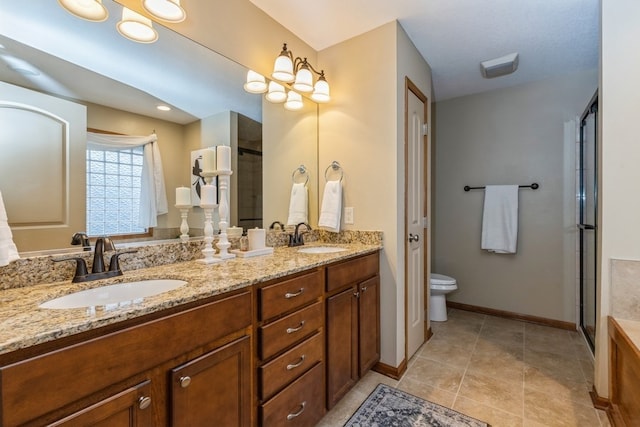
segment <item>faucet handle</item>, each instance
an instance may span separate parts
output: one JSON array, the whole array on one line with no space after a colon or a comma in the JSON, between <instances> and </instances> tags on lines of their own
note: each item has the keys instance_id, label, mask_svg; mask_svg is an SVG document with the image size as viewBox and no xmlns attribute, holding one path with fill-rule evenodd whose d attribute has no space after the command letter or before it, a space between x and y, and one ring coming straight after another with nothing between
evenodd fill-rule
<instances>
[{"instance_id":1,"label":"faucet handle","mask_svg":"<svg viewBox=\"0 0 640 427\"><path fill-rule=\"evenodd\" d=\"M52 258L53 262L76 261L76 270L72 281L74 282L84 281L80 279L88 275L88 272L86 262L83 258L79 257L73 257L69 258Z\"/></svg>"},{"instance_id":2,"label":"faucet handle","mask_svg":"<svg viewBox=\"0 0 640 427\"><path fill-rule=\"evenodd\" d=\"M109 271L119 271L121 270L119 264L119 256L126 254L135 253L138 251L136 250L127 250L129 251L124 251L118 252L111 256L110 262L109 265Z\"/></svg>"}]
</instances>

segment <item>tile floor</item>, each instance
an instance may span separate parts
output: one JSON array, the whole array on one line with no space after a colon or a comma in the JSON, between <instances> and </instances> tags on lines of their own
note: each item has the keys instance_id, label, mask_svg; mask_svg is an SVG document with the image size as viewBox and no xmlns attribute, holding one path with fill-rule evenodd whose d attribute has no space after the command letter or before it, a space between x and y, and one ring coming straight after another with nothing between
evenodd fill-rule
<instances>
[{"instance_id":1,"label":"tile floor","mask_svg":"<svg viewBox=\"0 0 640 427\"><path fill-rule=\"evenodd\" d=\"M432 322L433 337L423 346L409 362L407 371L399 382L374 372L368 373L316 427L338 427L343 425L378 383L382 382L423 398L487 422L493 427L535 427L578 426L591 427L610 426L606 414L593 408L588 392L592 389L593 373L593 360L580 333L470 312L450 309L448 322Z\"/></svg>"}]
</instances>

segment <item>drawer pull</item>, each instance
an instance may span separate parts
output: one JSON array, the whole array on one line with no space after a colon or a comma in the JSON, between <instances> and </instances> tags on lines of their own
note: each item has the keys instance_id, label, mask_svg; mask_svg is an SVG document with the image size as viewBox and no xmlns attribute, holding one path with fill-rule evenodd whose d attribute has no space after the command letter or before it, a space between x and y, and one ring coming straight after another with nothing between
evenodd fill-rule
<instances>
[{"instance_id":1,"label":"drawer pull","mask_svg":"<svg viewBox=\"0 0 640 427\"><path fill-rule=\"evenodd\" d=\"M303 327L306 321L302 320L299 325L298 327L292 328L291 327L286 329L286 332L289 334L294 333L300 331Z\"/></svg>"},{"instance_id":2,"label":"drawer pull","mask_svg":"<svg viewBox=\"0 0 640 427\"><path fill-rule=\"evenodd\" d=\"M300 295L304 292L304 287L300 288L298 292L292 293L289 292L285 293L285 298L288 299L296 297Z\"/></svg>"},{"instance_id":3,"label":"drawer pull","mask_svg":"<svg viewBox=\"0 0 640 427\"><path fill-rule=\"evenodd\" d=\"M189 386L191 382L191 378L188 376L184 376L179 379L180 386L183 388L185 388Z\"/></svg>"},{"instance_id":4,"label":"drawer pull","mask_svg":"<svg viewBox=\"0 0 640 427\"><path fill-rule=\"evenodd\" d=\"M149 407L151 403L151 398L147 396L141 396L138 400L139 409L143 410Z\"/></svg>"},{"instance_id":5,"label":"drawer pull","mask_svg":"<svg viewBox=\"0 0 640 427\"><path fill-rule=\"evenodd\" d=\"M306 400L301 403L301 407L300 410L294 413L291 413L287 415L287 419L288 421L293 419L299 416L304 412L306 404Z\"/></svg>"},{"instance_id":6,"label":"drawer pull","mask_svg":"<svg viewBox=\"0 0 640 427\"><path fill-rule=\"evenodd\" d=\"M287 370L291 370L296 368L302 365L305 359L305 355L303 354L300 358L298 362L292 364L288 364L286 367Z\"/></svg>"}]
</instances>

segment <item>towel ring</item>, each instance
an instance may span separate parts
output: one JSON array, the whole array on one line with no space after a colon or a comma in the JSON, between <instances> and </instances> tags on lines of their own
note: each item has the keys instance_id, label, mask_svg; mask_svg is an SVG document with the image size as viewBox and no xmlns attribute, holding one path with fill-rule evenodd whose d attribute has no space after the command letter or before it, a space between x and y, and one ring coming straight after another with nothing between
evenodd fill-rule
<instances>
[{"instance_id":1,"label":"towel ring","mask_svg":"<svg viewBox=\"0 0 640 427\"><path fill-rule=\"evenodd\" d=\"M304 186L305 184L306 186L309 181L309 174L305 166L301 165L295 169L292 174L292 179L293 183L297 183L296 180L296 176L303 176L305 177Z\"/></svg>"},{"instance_id":2,"label":"towel ring","mask_svg":"<svg viewBox=\"0 0 640 427\"><path fill-rule=\"evenodd\" d=\"M328 176L331 170L335 171L335 172L339 171L340 173L340 177L339 181L342 181L344 175L344 171L343 169L337 161L332 161L332 163L326 168L324 173L325 179L325 181L329 181Z\"/></svg>"}]
</instances>

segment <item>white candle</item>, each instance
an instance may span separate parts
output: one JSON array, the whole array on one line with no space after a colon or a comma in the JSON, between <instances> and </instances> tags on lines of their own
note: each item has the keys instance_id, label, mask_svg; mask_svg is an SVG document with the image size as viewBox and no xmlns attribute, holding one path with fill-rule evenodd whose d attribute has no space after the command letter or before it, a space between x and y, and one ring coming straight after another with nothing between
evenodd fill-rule
<instances>
[{"instance_id":1,"label":"white candle","mask_svg":"<svg viewBox=\"0 0 640 427\"><path fill-rule=\"evenodd\" d=\"M202 168L203 172L207 173L211 173L215 171L216 167L216 151L214 146L213 148L209 148L204 150L202 156Z\"/></svg>"},{"instance_id":2,"label":"white candle","mask_svg":"<svg viewBox=\"0 0 640 427\"><path fill-rule=\"evenodd\" d=\"M180 187L176 188L176 205L181 206L191 206L191 200L190 196L191 192L191 189L186 187Z\"/></svg>"},{"instance_id":3,"label":"white candle","mask_svg":"<svg viewBox=\"0 0 640 427\"><path fill-rule=\"evenodd\" d=\"M216 186L212 185L205 185L201 187L201 199L200 206L211 206L217 204L217 190Z\"/></svg>"},{"instance_id":4,"label":"white candle","mask_svg":"<svg viewBox=\"0 0 640 427\"><path fill-rule=\"evenodd\" d=\"M217 169L220 171L231 171L231 146L217 146Z\"/></svg>"}]
</instances>

